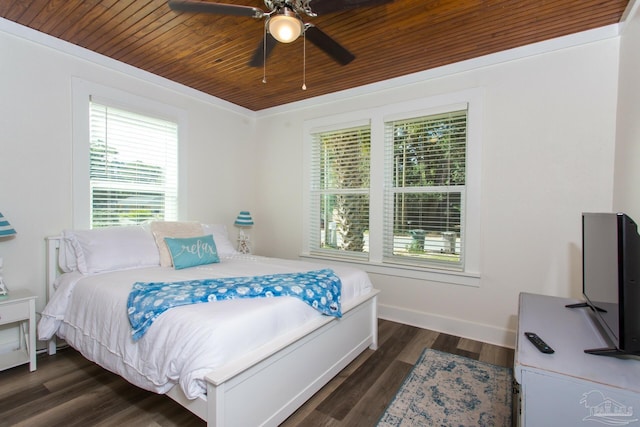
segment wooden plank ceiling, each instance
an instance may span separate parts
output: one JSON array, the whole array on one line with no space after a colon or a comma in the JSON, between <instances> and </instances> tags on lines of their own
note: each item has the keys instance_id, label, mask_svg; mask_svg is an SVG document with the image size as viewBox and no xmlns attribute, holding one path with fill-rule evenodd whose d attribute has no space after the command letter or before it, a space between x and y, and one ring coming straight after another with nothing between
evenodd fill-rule
<instances>
[{"instance_id":1,"label":"wooden plank ceiling","mask_svg":"<svg viewBox=\"0 0 640 427\"><path fill-rule=\"evenodd\" d=\"M26 26L255 111L401 76L492 53L619 22L629 0L396 0L392 3L337 12L303 20L314 24L354 54L356 59L346 66L339 65L325 53L301 37L292 44L277 44L266 63L266 83L262 83L264 69L247 65L263 36L264 19L172 11L165 0L1 0L0 16ZM224 3L253 6L268 11L262 0L219 0ZM302 90L304 62L303 57L306 45L306 90ZM328 0L310 0L311 7L318 4Z\"/></svg>"}]
</instances>

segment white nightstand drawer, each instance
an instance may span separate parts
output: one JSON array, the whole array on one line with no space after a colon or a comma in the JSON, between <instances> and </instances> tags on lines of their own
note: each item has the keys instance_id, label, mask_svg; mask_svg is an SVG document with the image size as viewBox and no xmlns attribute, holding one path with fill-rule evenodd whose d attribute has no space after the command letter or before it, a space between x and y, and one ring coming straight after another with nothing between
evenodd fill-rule
<instances>
[{"instance_id":1,"label":"white nightstand drawer","mask_svg":"<svg viewBox=\"0 0 640 427\"><path fill-rule=\"evenodd\" d=\"M30 311L29 301L16 302L18 303L8 304L4 305L0 311L0 325L17 321L22 320L28 320Z\"/></svg>"}]
</instances>

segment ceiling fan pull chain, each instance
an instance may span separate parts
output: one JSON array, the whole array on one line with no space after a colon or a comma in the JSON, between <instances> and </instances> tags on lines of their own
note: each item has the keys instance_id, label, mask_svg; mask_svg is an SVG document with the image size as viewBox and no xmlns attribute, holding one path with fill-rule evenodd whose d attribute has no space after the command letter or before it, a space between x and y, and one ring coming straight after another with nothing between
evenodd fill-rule
<instances>
[{"instance_id":1,"label":"ceiling fan pull chain","mask_svg":"<svg viewBox=\"0 0 640 427\"><path fill-rule=\"evenodd\" d=\"M302 90L306 90L307 89L306 84L306 32L307 31L303 32L303 79Z\"/></svg>"},{"instance_id":2,"label":"ceiling fan pull chain","mask_svg":"<svg viewBox=\"0 0 640 427\"><path fill-rule=\"evenodd\" d=\"M263 40L263 76L262 83L266 85L266 61L267 41L267 24L268 20L266 20L265 23L264 27Z\"/></svg>"}]
</instances>

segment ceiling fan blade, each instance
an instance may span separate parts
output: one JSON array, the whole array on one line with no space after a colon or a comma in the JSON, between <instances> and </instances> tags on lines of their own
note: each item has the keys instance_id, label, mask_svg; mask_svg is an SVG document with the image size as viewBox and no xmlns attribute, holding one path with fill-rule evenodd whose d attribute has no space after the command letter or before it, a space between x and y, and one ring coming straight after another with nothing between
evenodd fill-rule
<instances>
[{"instance_id":1,"label":"ceiling fan blade","mask_svg":"<svg viewBox=\"0 0 640 427\"><path fill-rule=\"evenodd\" d=\"M393 0L311 0L311 4L310 6L313 11L319 15L320 15L356 8L365 7L376 6L393 2Z\"/></svg>"},{"instance_id":2,"label":"ceiling fan blade","mask_svg":"<svg viewBox=\"0 0 640 427\"><path fill-rule=\"evenodd\" d=\"M265 43L263 38L256 49L252 58L249 64L252 67L259 67L263 66L265 62L265 58L268 58L274 47L278 44L277 40L267 33L266 36L266 56L265 53Z\"/></svg>"},{"instance_id":3,"label":"ceiling fan blade","mask_svg":"<svg viewBox=\"0 0 640 427\"><path fill-rule=\"evenodd\" d=\"M203 1L187 0L169 0L168 5L172 10L197 13L207 13L225 15L250 17L258 19L264 17L264 12L260 9L255 7L235 5Z\"/></svg>"},{"instance_id":4,"label":"ceiling fan blade","mask_svg":"<svg viewBox=\"0 0 640 427\"><path fill-rule=\"evenodd\" d=\"M342 65L346 65L355 59L355 56L329 36L315 26L310 24L306 24L305 37L319 48L324 51L335 60Z\"/></svg>"}]
</instances>

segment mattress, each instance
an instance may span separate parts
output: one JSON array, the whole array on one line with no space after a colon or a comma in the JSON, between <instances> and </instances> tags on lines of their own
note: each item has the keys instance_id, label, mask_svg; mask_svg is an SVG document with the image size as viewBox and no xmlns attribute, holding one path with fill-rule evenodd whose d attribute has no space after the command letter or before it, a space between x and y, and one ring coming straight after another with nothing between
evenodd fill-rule
<instances>
[{"instance_id":1,"label":"mattress","mask_svg":"<svg viewBox=\"0 0 640 427\"><path fill-rule=\"evenodd\" d=\"M133 282L167 281L261 275L316 270L322 266L315 263L245 255L223 257L220 263L179 270L165 267L152 267L115 271L85 276L77 272L65 273L57 279L56 290L44 310L38 326L39 339L48 340L55 334L88 358L141 388L163 394L178 383L189 400L199 397L206 393L205 375L289 332L323 315L299 299L292 297L265 298L210 302L172 308L158 317L143 337L136 342L132 339L126 304ZM342 283L342 311L347 311L353 301L373 290L366 272L346 266L332 266Z\"/></svg>"}]
</instances>

